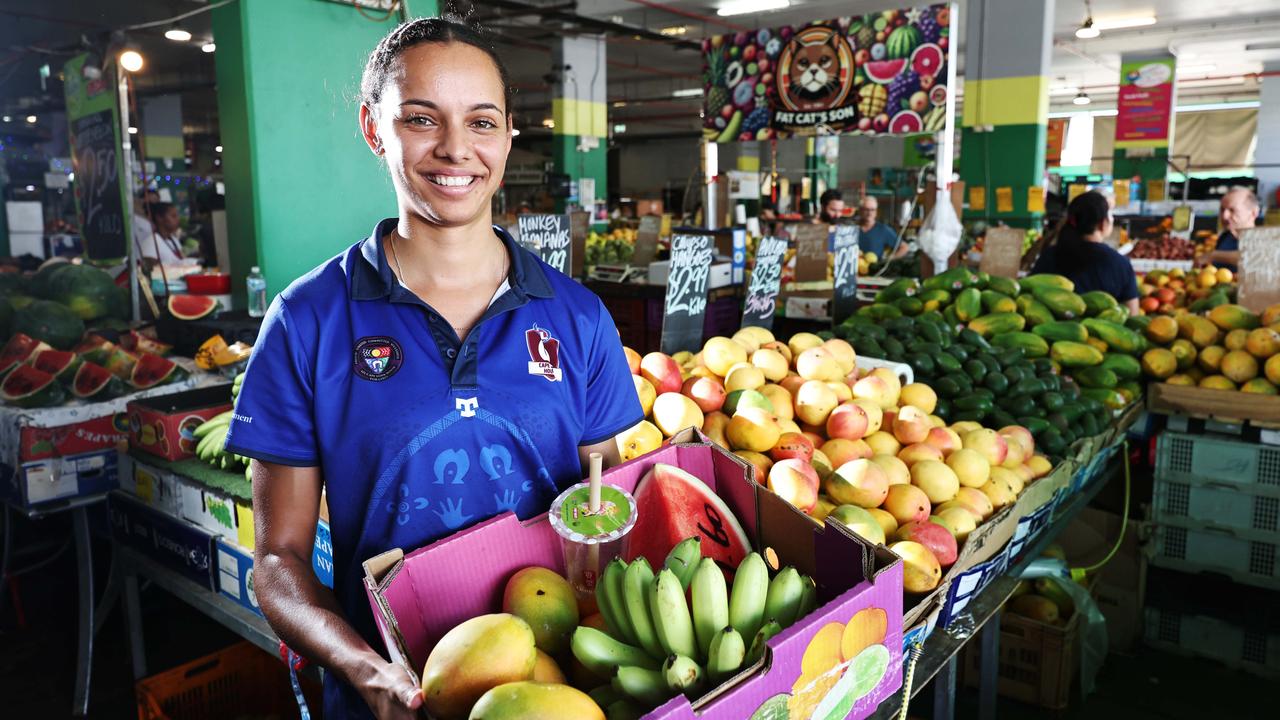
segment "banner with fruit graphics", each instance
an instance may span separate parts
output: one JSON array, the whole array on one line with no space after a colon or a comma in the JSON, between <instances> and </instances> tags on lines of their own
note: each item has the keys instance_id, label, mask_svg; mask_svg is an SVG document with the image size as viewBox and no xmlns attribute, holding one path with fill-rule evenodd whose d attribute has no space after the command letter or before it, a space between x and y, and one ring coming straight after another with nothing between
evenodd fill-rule
<instances>
[{"instance_id":1,"label":"banner with fruit graphics","mask_svg":"<svg viewBox=\"0 0 1280 720\"><path fill-rule=\"evenodd\" d=\"M715 142L759 140L832 133L899 135L942 131L947 121L947 64L949 60L951 5L933 5L817 21L802 25L715 36L703 41L704 137Z\"/></svg>"}]
</instances>

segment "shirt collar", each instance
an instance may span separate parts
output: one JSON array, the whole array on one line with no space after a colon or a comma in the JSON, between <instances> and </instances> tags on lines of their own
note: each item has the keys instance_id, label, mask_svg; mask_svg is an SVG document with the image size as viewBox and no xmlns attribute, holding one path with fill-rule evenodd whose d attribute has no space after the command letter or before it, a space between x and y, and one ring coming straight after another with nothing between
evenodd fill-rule
<instances>
[{"instance_id":1,"label":"shirt collar","mask_svg":"<svg viewBox=\"0 0 1280 720\"><path fill-rule=\"evenodd\" d=\"M397 221L394 217L379 221L370 236L360 243L358 261L354 263L351 272L351 289L353 300L372 300L390 296L397 283L396 277L392 271L381 240L395 228ZM493 224L493 231L503 242L511 259L511 271L508 278L512 289L532 297L545 298L554 298L554 292L539 259L516 242L505 229Z\"/></svg>"}]
</instances>

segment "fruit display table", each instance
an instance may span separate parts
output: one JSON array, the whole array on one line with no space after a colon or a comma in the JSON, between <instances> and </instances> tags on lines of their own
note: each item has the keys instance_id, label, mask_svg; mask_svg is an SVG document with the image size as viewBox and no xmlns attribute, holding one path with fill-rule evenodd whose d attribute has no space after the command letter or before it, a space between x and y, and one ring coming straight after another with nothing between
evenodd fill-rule
<instances>
[{"instance_id":1,"label":"fruit display table","mask_svg":"<svg viewBox=\"0 0 1280 720\"><path fill-rule=\"evenodd\" d=\"M658 349L661 339L665 285L642 283L616 283L597 281L587 281L583 285L599 296L611 314L624 345L639 349ZM708 302L704 325L704 337L732 334L740 324L743 288L739 285L708 290Z\"/></svg>"}]
</instances>

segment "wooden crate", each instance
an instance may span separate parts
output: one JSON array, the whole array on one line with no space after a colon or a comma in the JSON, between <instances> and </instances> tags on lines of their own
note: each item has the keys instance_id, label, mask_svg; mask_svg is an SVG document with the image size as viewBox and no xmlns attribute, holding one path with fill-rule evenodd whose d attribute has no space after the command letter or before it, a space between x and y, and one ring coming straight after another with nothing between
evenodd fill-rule
<instances>
[{"instance_id":1,"label":"wooden crate","mask_svg":"<svg viewBox=\"0 0 1280 720\"><path fill-rule=\"evenodd\" d=\"M1280 424L1280 396L1272 396L1186 386L1172 385L1165 383L1150 383L1147 391L1149 412L1164 414L1272 424Z\"/></svg>"}]
</instances>

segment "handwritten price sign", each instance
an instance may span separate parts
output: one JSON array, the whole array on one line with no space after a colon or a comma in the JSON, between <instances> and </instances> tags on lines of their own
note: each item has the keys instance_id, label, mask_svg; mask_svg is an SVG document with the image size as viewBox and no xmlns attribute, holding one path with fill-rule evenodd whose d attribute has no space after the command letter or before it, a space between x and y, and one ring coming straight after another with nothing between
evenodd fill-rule
<instances>
[{"instance_id":1,"label":"handwritten price sign","mask_svg":"<svg viewBox=\"0 0 1280 720\"><path fill-rule=\"evenodd\" d=\"M756 260L744 304L742 326L756 326L768 329L772 327L780 284L783 260L787 247L787 240L774 237L766 237L761 240L756 253Z\"/></svg>"},{"instance_id":2,"label":"handwritten price sign","mask_svg":"<svg viewBox=\"0 0 1280 720\"><path fill-rule=\"evenodd\" d=\"M128 254L115 133L111 110L105 110L74 120L72 125L73 165L76 176L76 197L81 215L84 244L89 257L96 259L120 258Z\"/></svg>"},{"instance_id":3,"label":"handwritten price sign","mask_svg":"<svg viewBox=\"0 0 1280 720\"><path fill-rule=\"evenodd\" d=\"M670 354L683 350L695 351L701 346L707 303L707 293L710 270L715 255L714 238L708 235L676 235L672 238L670 262L665 300L661 344L662 352Z\"/></svg>"},{"instance_id":4,"label":"handwritten price sign","mask_svg":"<svg viewBox=\"0 0 1280 720\"><path fill-rule=\"evenodd\" d=\"M571 242L570 223L567 215L539 214L523 214L518 216L518 232L521 244L539 255L543 261L562 273L568 273L571 261Z\"/></svg>"},{"instance_id":5,"label":"handwritten price sign","mask_svg":"<svg viewBox=\"0 0 1280 720\"><path fill-rule=\"evenodd\" d=\"M860 232L856 226L848 225L840 225L835 229L834 246L834 291L832 313L834 323L838 324L857 310L857 298L856 298Z\"/></svg>"}]
</instances>

